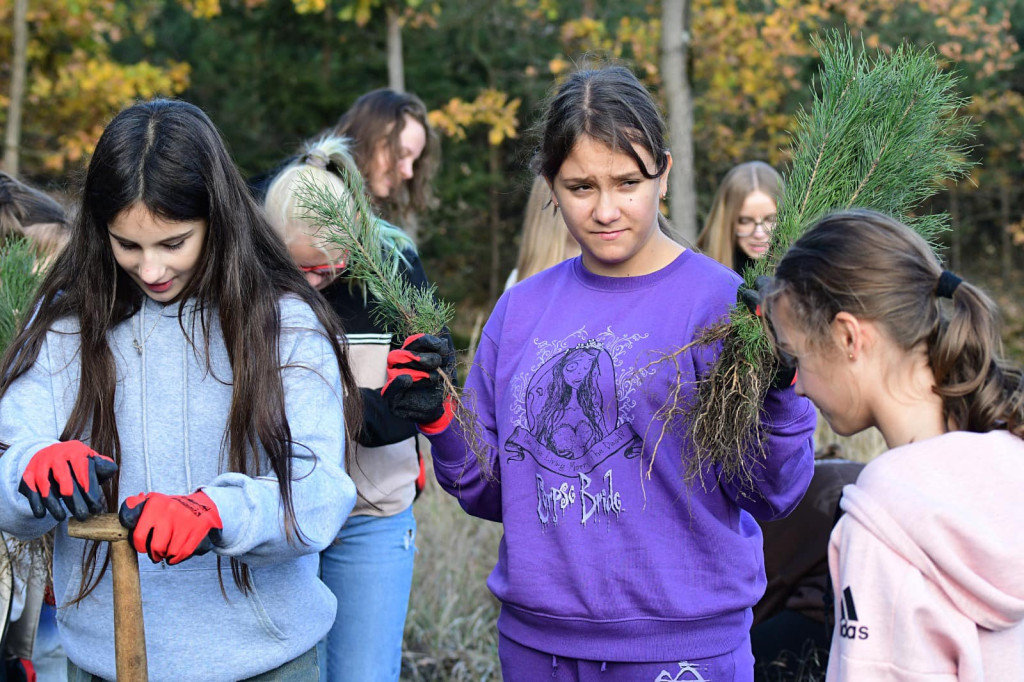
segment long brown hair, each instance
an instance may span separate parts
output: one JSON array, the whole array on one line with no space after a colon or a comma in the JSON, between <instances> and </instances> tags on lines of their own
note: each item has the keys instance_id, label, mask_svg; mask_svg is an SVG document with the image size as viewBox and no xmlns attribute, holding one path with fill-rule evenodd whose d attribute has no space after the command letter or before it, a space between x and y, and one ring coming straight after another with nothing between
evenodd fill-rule
<instances>
[{"instance_id":1,"label":"long brown hair","mask_svg":"<svg viewBox=\"0 0 1024 682\"><path fill-rule=\"evenodd\" d=\"M840 311L879 323L903 351L924 346L935 379L934 392L942 397L945 420L953 429L980 432L1004 428L1024 438L1024 377L1020 368L1003 359L998 309L992 300L979 289L964 280L953 290L950 302L940 295L939 282L944 270L925 240L899 221L870 210L849 210L826 217L792 245L778 265L774 283L766 296L765 309L770 319L773 301L784 295L811 342L821 348L829 348L831 322Z\"/></svg>"},{"instance_id":2,"label":"long brown hair","mask_svg":"<svg viewBox=\"0 0 1024 682\"><path fill-rule=\"evenodd\" d=\"M47 333L58 319L70 317L79 321L81 372L76 400L60 440L87 439L92 448L121 462L116 406L116 363L107 339L112 329L138 312L145 295L115 260L107 233L109 223L125 210L141 202L151 213L170 221L207 220L208 228L199 263L179 298L196 300L209 369L212 316L218 317L232 370L232 398L224 436L229 470L249 475L258 474L258 453L261 446L279 483L286 533L297 542L305 541L295 519L291 487L293 441L286 416L278 346L281 327L279 300L289 294L307 303L323 326L341 372L347 430L360 423L358 391L347 360L340 324L323 299L306 283L248 191L215 126L199 108L181 101L156 100L127 107L112 120L101 137L86 172L79 212L68 243L44 279L35 302L36 315L19 333L1 362L0 397L35 364ZM90 592L100 580L107 563L96 573L97 544L92 542L85 555L79 599ZM232 557L232 575L237 586L245 592L250 586L248 568ZM109 512L117 511L117 478L104 485ZM188 337L188 329L179 307L179 325Z\"/></svg>"},{"instance_id":3,"label":"long brown hair","mask_svg":"<svg viewBox=\"0 0 1024 682\"><path fill-rule=\"evenodd\" d=\"M64 208L60 203L46 194L18 180L4 172L0 172L0 242L12 235L25 236L31 241L40 257L45 257L54 253L64 246L68 238L68 226Z\"/></svg>"},{"instance_id":4,"label":"long brown hair","mask_svg":"<svg viewBox=\"0 0 1024 682\"><path fill-rule=\"evenodd\" d=\"M369 178L376 151L381 143L388 145L392 159L399 159L401 154L400 137L406 124L405 117L409 116L423 126L427 137L427 142L420 157L413 163L413 177L407 181L398 177L397 167L392 168L393 189L391 195L383 200L370 197L387 218L394 220L411 211L418 212L429 208L431 200L431 182L438 165L440 150L439 138L429 123L426 105L415 95L382 88L363 94L341 117L329 134L333 136L350 138L352 142L352 154L364 178Z\"/></svg>"},{"instance_id":5,"label":"long brown hair","mask_svg":"<svg viewBox=\"0 0 1024 682\"><path fill-rule=\"evenodd\" d=\"M749 161L733 167L723 178L712 201L712 206L696 244L705 254L733 270L738 270L740 265L737 261L737 243L734 234L735 226L743 203L751 193L760 191L772 198L777 204L782 192L782 178L774 168L762 161Z\"/></svg>"}]
</instances>

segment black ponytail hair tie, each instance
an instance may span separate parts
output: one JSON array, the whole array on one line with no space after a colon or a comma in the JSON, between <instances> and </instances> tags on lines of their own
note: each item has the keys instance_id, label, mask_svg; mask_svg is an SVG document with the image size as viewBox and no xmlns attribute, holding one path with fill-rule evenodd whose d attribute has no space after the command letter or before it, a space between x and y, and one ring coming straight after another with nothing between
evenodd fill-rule
<instances>
[{"instance_id":1,"label":"black ponytail hair tie","mask_svg":"<svg viewBox=\"0 0 1024 682\"><path fill-rule=\"evenodd\" d=\"M943 270L938 280L936 291L936 296L951 299L955 291L963 280L953 273L947 270Z\"/></svg>"}]
</instances>

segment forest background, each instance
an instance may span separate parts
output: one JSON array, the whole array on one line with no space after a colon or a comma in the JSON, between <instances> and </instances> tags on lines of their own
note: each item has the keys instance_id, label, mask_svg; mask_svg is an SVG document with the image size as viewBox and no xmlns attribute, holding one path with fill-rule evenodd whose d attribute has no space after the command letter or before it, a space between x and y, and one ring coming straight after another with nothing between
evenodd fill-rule
<instances>
[{"instance_id":1,"label":"forest background","mask_svg":"<svg viewBox=\"0 0 1024 682\"><path fill-rule=\"evenodd\" d=\"M632 67L671 114L675 181L665 210L687 238L703 220L719 178L737 162L760 158L785 171L789 136L798 109L810 101L817 62L809 37L830 28L845 28L868 49L887 50L903 41L933 48L942 66L962 76L959 88L978 127L971 158L978 163L969 178L942 191L921 210L950 212L954 228L943 245L950 268L978 280L998 299L1006 316L1009 353L1024 361L1024 280L1018 273L1024 241L1024 55L1024 3L1014 0L674 0L652 1L534 0L0 0L0 121L5 132L3 168L71 202L82 170L106 122L126 104L160 95L183 98L205 109L223 133L243 174L253 175L276 165L309 137L334 123L359 95L376 87L402 87L422 97L442 138L442 164L434 185L436 205L410 222L429 273L444 298L457 304L456 339L460 347L470 346L515 262L522 214L531 180L527 165L535 142L529 133L553 84L584 60L618 60ZM419 502L422 538L413 605L407 629L405 677L412 679L496 679L494 604L483 585L499 535L493 524L469 523L447 497L436 493Z\"/></svg>"}]
</instances>

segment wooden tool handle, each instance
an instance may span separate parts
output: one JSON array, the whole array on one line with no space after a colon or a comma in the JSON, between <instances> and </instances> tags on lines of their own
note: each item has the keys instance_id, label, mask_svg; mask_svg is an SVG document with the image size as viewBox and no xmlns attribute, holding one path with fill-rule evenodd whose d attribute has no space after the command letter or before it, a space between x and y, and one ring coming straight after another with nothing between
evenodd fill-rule
<instances>
[{"instance_id":1,"label":"wooden tool handle","mask_svg":"<svg viewBox=\"0 0 1024 682\"><path fill-rule=\"evenodd\" d=\"M138 555L127 540L129 531L120 524L117 514L109 513L94 516L83 522L71 518L68 523L68 532L70 536L84 539L109 542L112 568L116 670L118 682L147 682L147 662L138 559Z\"/></svg>"},{"instance_id":2,"label":"wooden tool handle","mask_svg":"<svg viewBox=\"0 0 1024 682\"><path fill-rule=\"evenodd\" d=\"M113 542L127 540L129 531L120 524L117 514L107 513L93 516L84 521L79 521L73 518L68 520L68 534L73 537L90 540Z\"/></svg>"}]
</instances>

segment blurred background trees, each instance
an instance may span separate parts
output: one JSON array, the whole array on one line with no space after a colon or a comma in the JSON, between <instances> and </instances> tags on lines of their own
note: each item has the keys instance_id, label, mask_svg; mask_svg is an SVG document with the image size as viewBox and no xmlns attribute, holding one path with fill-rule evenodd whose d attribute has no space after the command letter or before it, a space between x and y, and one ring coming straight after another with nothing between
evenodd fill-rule
<instances>
[{"instance_id":1,"label":"blurred background trees","mask_svg":"<svg viewBox=\"0 0 1024 682\"><path fill-rule=\"evenodd\" d=\"M846 26L869 49L887 49L903 40L933 47L946 66L962 75L961 87L979 127L974 157L981 162L971 179L934 200L934 208L952 212L959 228L949 244L953 268L984 266L1003 279L1014 277L1024 239L1020 182L1024 161L1024 73L1019 45L1024 36L1024 3L1000 0L675 0L607 3L579 0L30 0L25 17L26 40L23 95L16 92L15 23L18 0L0 0L0 73L0 116L22 176L55 191L72 186L106 121L126 103L160 94L184 98L204 108L220 127L244 173L254 174L275 165L303 140L329 125L364 91L389 85L415 92L426 102L443 137L443 164L436 182L437 207L419 217L417 235L430 273L446 297L460 305L462 326L492 303L514 261L522 209L529 186L530 129L552 84L576 65L613 58L630 65L660 98L691 103L693 200L684 188L673 187L668 203L685 235L702 222L713 188L724 171L739 161L758 158L785 169L785 150L796 109L807 99L817 61L808 36L826 27ZM680 130L673 130L677 157L689 157ZM674 21L669 36L662 36L663 21ZM674 126L685 129L687 117L680 116Z\"/></svg>"}]
</instances>

